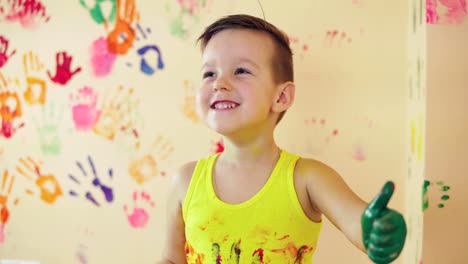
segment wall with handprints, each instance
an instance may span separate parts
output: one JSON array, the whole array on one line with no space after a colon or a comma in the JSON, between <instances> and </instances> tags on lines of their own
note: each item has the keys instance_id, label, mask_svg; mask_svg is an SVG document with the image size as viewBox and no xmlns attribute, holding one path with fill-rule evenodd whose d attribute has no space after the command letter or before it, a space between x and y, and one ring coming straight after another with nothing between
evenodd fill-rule
<instances>
[{"instance_id":1,"label":"wall with handprints","mask_svg":"<svg viewBox=\"0 0 468 264\"><path fill-rule=\"evenodd\" d=\"M425 182L423 186L424 234L423 258L425 264L435 264L439 263L462 264L468 262L468 254L466 250L465 241L468 236L468 230L464 227L468 221L467 206L468 194L464 193L468 187L468 183L466 179L468 150L468 111L467 107L468 93L468 79L467 75L468 69L467 55L468 39L468 21L466 1L439 1L427 1L427 124L427 149L425 175Z\"/></svg>"},{"instance_id":2,"label":"wall with handprints","mask_svg":"<svg viewBox=\"0 0 468 264\"><path fill-rule=\"evenodd\" d=\"M404 212L407 219L414 215L409 227L416 242L420 236L418 213L406 205L407 194L419 192L421 184L409 185L410 156L417 162L417 168L424 168L424 115L421 111L425 98L417 96L424 85L422 55L408 65L407 50L417 44L422 44L424 7L418 0L409 4L398 1L298 1L287 6L279 1L259 1L171 0L158 1L136 0L77 0L73 1L17 0L0 0L0 259L38 260L44 263L153 263L161 255L165 224L165 202L171 175L181 163L224 150L222 138L203 127L194 107L194 98L200 79L200 55L195 40L205 26L225 14L246 13L265 18L289 33L294 53L297 89L296 102L277 128L278 143L284 148L304 156L319 159L333 166L363 199L370 201L379 191L385 181L392 180L397 184L390 206ZM315 258L317 263L371 263L367 256L358 251L326 218ZM396 263L420 258L421 245L412 245ZM413 41L408 33L417 28L421 33ZM419 111L410 112L412 106Z\"/></svg>"}]
</instances>

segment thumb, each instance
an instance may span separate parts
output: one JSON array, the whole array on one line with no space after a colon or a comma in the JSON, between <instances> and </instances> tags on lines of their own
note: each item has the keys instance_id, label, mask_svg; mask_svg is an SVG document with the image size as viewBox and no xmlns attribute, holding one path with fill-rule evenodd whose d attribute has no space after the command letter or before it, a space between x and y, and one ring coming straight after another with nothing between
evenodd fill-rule
<instances>
[{"instance_id":1,"label":"thumb","mask_svg":"<svg viewBox=\"0 0 468 264\"><path fill-rule=\"evenodd\" d=\"M393 194L394 190L394 185L392 181L388 181L383 187L379 194L374 198L364 211L361 217L362 235L364 245L367 250L368 244L374 220L379 216L381 212L385 210L390 199Z\"/></svg>"},{"instance_id":2,"label":"thumb","mask_svg":"<svg viewBox=\"0 0 468 264\"><path fill-rule=\"evenodd\" d=\"M376 211L380 211L386 208L388 203L392 196L395 188L394 183L391 181L387 181L380 192L372 201L368 206L367 209L376 212Z\"/></svg>"}]
</instances>

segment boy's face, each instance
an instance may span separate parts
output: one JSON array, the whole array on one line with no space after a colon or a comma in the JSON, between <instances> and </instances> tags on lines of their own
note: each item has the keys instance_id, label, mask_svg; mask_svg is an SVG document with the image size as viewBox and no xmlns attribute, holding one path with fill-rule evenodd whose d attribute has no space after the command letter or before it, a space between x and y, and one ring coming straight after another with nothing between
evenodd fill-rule
<instances>
[{"instance_id":1,"label":"boy's face","mask_svg":"<svg viewBox=\"0 0 468 264\"><path fill-rule=\"evenodd\" d=\"M259 129L269 122L275 123L277 114L272 111L272 105L278 97L279 86L274 83L272 68L272 58L274 50L274 42L266 33L243 29L228 29L215 34L207 44L202 55L202 83L197 95L197 109L200 116L210 128L223 135L229 135L244 129Z\"/></svg>"}]
</instances>

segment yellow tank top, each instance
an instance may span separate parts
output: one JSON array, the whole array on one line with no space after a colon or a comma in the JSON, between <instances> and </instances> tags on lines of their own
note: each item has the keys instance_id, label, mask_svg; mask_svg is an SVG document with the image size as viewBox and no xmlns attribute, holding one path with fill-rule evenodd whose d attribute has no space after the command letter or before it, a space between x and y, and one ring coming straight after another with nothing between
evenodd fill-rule
<instances>
[{"instance_id":1,"label":"yellow tank top","mask_svg":"<svg viewBox=\"0 0 468 264\"><path fill-rule=\"evenodd\" d=\"M269 178L260 191L247 201L237 204L228 204L218 198L213 188L212 175L214 164L220 153L198 161L191 180L183 206L183 216L185 224L186 248L187 263L192 264L250 263L270 263L274 264L299 263L312 263L312 257L315 251L322 224L311 221L305 214L302 209L295 190L293 176L295 165L299 157L283 150Z\"/></svg>"}]
</instances>

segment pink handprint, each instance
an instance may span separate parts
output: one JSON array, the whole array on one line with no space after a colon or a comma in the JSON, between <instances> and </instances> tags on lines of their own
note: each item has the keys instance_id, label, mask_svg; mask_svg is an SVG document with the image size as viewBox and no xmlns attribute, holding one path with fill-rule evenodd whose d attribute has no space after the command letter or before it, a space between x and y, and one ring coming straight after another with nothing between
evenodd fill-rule
<instances>
[{"instance_id":1,"label":"pink handprint","mask_svg":"<svg viewBox=\"0 0 468 264\"><path fill-rule=\"evenodd\" d=\"M467 7L466 0L440 0L440 3L445 6L447 10L445 14L446 23L449 24L458 24L458 25L462 24L464 20L467 15Z\"/></svg>"},{"instance_id":2,"label":"pink handprint","mask_svg":"<svg viewBox=\"0 0 468 264\"><path fill-rule=\"evenodd\" d=\"M9 44L9 40L5 38L2 36L0 36L0 68L2 68L7 62L11 57L13 55L16 53L16 50L13 50L9 55L8 52Z\"/></svg>"},{"instance_id":3,"label":"pink handprint","mask_svg":"<svg viewBox=\"0 0 468 264\"><path fill-rule=\"evenodd\" d=\"M91 88L85 86L79 90L77 94L71 94L70 98L72 102L72 111L74 123L77 130L86 131L92 128L96 123L98 121L101 114L101 110L97 109L97 93Z\"/></svg>"},{"instance_id":4,"label":"pink handprint","mask_svg":"<svg viewBox=\"0 0 468 264\"><path fill-rule=\"evenodd\" d=\"M462 24L464 20L467 15L467 7L466 0L426 0L426 22L429 24L444 24L442 25L458 24L458 25ZM439 15L440 11L445 11L444 15ZM439 6L438 3L440 3L443 7Z\"/></svg>"},{"instance_id":5,"label":"pink handprint","mask_svg":"<svg viewBox=\"0 0 468 264\"><path fill-rule=\"evenodd\" d=\"M109 51L107 44L107 40L102 36L93 42L89 50L91 58L90 57L90 62L93 74L97 77L102 77L108 75L111 71L117 56Z\"/></svg>"},{"instance_id":6,"label":"pink handprint","mask_svg":"<svg viewBox=\"0 0 468 264\"><path fill-rule=\"evenodd\" d=\"M127 205L124 205L124 210L127 216L128 220L130 224L133 228L144 228L149 220L149 216L148 211L143 206L154 208L155 205L151 198L151 196L145 192L141 192L133 191L133 209L130 213Z\"/></svg>"},{"instance_id":7,"label":"pink handprint","mask_svg":"<svg viewBox=\"0 0 468 264\"><path fill-rule=\"evenodd\" d=\"M74 75L81 71L81 67L79 67L73 71L71 71L71 67L72 57L66 54L68 53L65 52L58 52L56 55L56 72L54 77L53 78L49 70L47 73L49 77L53 82L58 84L63 85L67 84L73 76Z\"/></svg>"},{"instance_id":8,"label":"pink handprint","mask_svg":"<svg viewBox=\"0 0 468 264\"><path fill-rule=\"evenodd\" d=\"M25 28L34 29L40 24L37 22L48 22L50 18L47 14L46 7L42 4L40 0L8 0L6 6L2 6L0 9L0 14L4 14L3 15L7 22L19 22Z\"/></svg>"}]
</instances>

